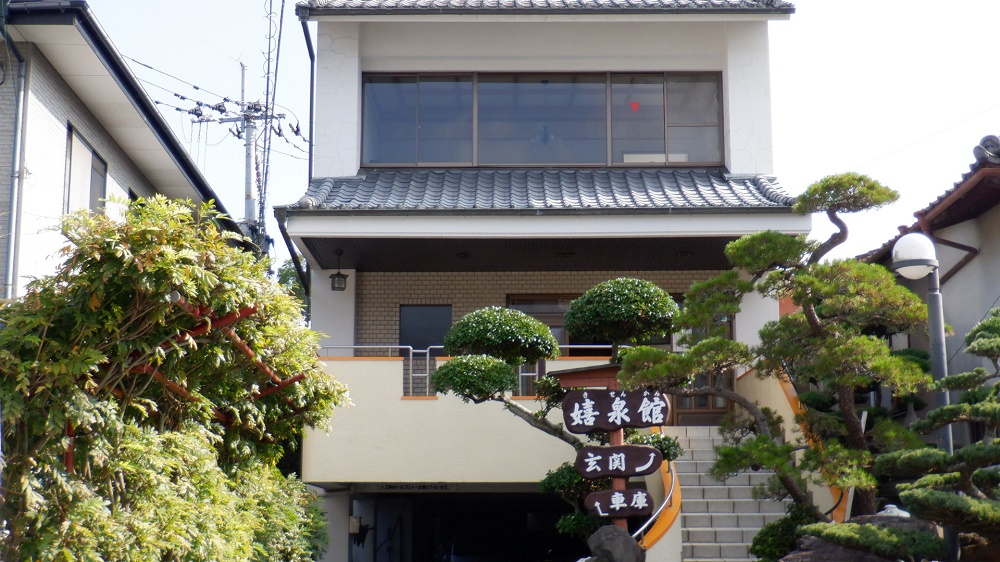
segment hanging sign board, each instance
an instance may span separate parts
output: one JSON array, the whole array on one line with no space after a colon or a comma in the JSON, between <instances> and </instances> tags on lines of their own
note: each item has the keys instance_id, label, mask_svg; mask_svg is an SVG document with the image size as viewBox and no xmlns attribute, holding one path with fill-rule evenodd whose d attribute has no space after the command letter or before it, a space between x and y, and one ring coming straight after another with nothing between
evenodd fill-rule
<instances>
[{"instance_id":1,"label":"hanging sign board","mask_svg":"<svg viewBox=\"0 0 1000 562\"><path fill-rule=\"evenodd\" d=\"M664 393L654 390L619 391L615 390L590 390L570 390L563 400L562 405L565 427L571 432L581 434L597 430L612 431L628 427L633 428L640 428L664 425L669 414L669 401Z\"/></svg>"},{"instance_id":2,"label":"hanging sign board","mask_svg":"<svg viewBox=\"0 0 1000 562\"><path fill-rule=\"evenodd\" d=\"M650 516L654 510L648 491L641 489L627 489L625 490L609 490L594 492L588 495L584 502L585 507L593 514L602 517L623 518L635 516Z\"/></svg>"},{"instance_id":3,"label":"hanging sign board","mask_svg":"<svg viewBox=\"0 0 1000 562\"><path fill-rule=\"evenodd\" d=\"M658 470L662 463L662 453L656 448L643 445L622 445L602 447L590 446L581 448L577 454L575 465L577 471L583 478L592 479L611 477L620 478L650 474Z\"/></svg>"}]
</instances>

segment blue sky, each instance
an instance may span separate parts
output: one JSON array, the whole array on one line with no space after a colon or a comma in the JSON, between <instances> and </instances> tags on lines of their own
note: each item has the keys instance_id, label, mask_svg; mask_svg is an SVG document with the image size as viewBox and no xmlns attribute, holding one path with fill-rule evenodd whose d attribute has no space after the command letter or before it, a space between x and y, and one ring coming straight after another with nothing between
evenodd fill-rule
<instances>
[{"instance_id":1,"label":"blue sky","mask_svg":"<svg viewBox=\"0 0 1000 562\"><path fill-rule=\"evenodd\" d=\"M774 174L792 194L828 174L850 171L865 173L901 192L901 200L889 208L850 218L851 240L837 254L842 257L868 251L895 235L898 225L913 223L912 214L957 182L972 162L972 148L984 135L1000 133L1000 73L990 64L995 58L995 28L1000 19L1000 2L993 0L867 0L859 3L840 0L798 0L791 20L771 23L772 114L774 125ZM282 2L269 0L89 0L93 11L122 54L203 88L200 92L159 72L131 64L153 99L184 107L174 92L208 102L220 101L204 90L237 99L240 92L240 60L248 66L248 98L263 99L268 7L278 14ZM243 218L243 143L228 134L229 125L191 125L189 116L167 108L167 117L233 215ZM294 14L294 1L285 4L277 101L291 121L308 119L308 58L300 24ZM292 146L276 140L273 158L269 204L294 202L304 193L307 176L305 155ZM277 256L288 257L273 219L267 230L277 241ZM825 219L817 216L814 237L826 237Z\"/></svg>"}]
</instances>

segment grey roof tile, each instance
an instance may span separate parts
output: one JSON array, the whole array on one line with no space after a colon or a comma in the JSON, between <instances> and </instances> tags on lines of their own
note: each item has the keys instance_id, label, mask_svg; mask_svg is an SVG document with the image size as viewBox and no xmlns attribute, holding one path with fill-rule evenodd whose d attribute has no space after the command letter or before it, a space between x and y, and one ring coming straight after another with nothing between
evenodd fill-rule
<instances>
[{"instance_id":1,"label":"grey roof tile","mask_svg":"<svg viewBox=\"0 0 1000 562\"><path fill-rule=\"evenodd\" d=\"M718 169L536 169L532 168L498 169L467 168L457 169L379 169L368 169L358 177L318 178L313 180L304 196L289 208L303 210L451 211L456 210L555 210L704 209L789 208L795 200L785 193L772 176L735 176Z\"/></svg>"},{"instance_id":2,"label":"grey roof tile","mask_svg":"<svg viewBox=\"0 0 1000 562\"><path fill-rule=\"evenodd\" d=\"M557 13L602 12L634 12L639 11L669 13L711 12L730 13L759 13L788 14L794 12L794 4L785 0L310 0L297 3L297 13L308 16L317 15L355 14L416 13L517 13L534 12Z\"/></svg>"}]
</instances>

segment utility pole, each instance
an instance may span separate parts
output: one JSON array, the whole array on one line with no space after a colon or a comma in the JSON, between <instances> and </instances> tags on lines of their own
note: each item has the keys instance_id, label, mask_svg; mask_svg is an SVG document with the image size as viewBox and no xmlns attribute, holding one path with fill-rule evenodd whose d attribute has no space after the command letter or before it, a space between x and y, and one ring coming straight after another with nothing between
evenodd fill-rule
<instances>
[{"instance_id":1,"label":"utility pole","mask_svg":"<svg viewBox=\"0 0 1000 562\"><path fill-rule=\"evenodd\" d=\"M243 226L244 234L264 253L268 252L266 246L267 242L264 227L260 222L257 215L257 194L256 189L263 189L263 186L255 186L254 161L256 154L256 123L259 119L266 128L270 120L284 118L285 114L272 114L268 108L263 106L258 102L251 102L246 99L246 65L241 62L241 85L240 116L220 119L218 123L238 123L238 134L243 135L245 150L245 206Z\"/></svg>"},{"instance_id":2,"label":"utility pole","mask_svg":"<svg viewBox=\"0 0 1000 562\"><path fill-rule=\"evenodd\" d=\"M248 111L248 104L246 100L246 65L240 61L241 73L241 100L240 105L241 109L242 127L245 137L245 215L244 219L248 229L252 232L257 223L256 196L253 189L252 174L253 167L255 127L253 118Z\"/></svg>"}]
</instances>

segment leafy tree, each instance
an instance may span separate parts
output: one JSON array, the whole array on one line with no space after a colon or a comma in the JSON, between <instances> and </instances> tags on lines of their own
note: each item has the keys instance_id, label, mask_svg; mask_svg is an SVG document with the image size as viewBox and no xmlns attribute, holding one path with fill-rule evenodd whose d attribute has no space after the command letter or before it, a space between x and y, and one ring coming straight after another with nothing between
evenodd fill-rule
<instances>
[{"instance_id":1,"label":"leafy tree","mask_svg":"<svg viewBox=\"0 0 1000 562\"><path fill-rule=\"evenodd\" d=\"M624 343L637 343L669 334L671 330L671 320L679 309L668 293L650 281L633 278L617 278L597 284L571 303L564 320L564 328L576 337L612 342L611 363L617 363L619 359L619 346Z\"/></svg>"},{"instance_id":2,"label":"leafy tree","mask_svg":"<svg viewBox=\"0 0 1000 562\"><path fill-rule=\"evenodd\" d=\"M307 312L306 308L307 296L304 288L301 283L292 259L289 259L284 261L277 271L277 281L279 285L283 287L293 296L299 301L304 313ZM298 258L300 262L304 259L300 254Z\"/></svg>"},{"instance_id":3,"label":"leafy tree","mask_svg":"<svg viewBox=\"0 0 1000 562\"><path fill-rule=\"evenodd\" d=\"M583 447L583 441L565 429L563 425L548 419L548 414L559 405L564 394L557 380L546 376L536 382L536 392L542 399L542 407L536 412L509 397L517 385L517 369L521 364L559 357L559 346L548 327L543 323L520 311L499 307L488 307L471 312L458 321L445 336L444 347L445 352L456 357L438 368L431 376L431 385L440 392L451 392L468 402L480 403L488 401L500 402L511 412L534 427L556 437L577 448Z\"/></svg>"},{"instance_id":4,"label":"leafy tree","mask_svg":"<svg viewBox=\"0 0 1000 562\"><path fill-rule=\"evenodd\" d=\"M933 448L892 452L878 457L875 468L881 474L898 478L916 478L913 482L899 485L900 499L914 516L958 530L962 549L961 560L995 560L1000 548L1000 464L1000 383L996 377L1000 374L1000 309L994 309L988 317L976 325L965 337L966 351L989 361L993 368L991 373L980 367L971 372L947 376L931 385L934 391L964 391L958 403L931 410L924 419L912 424L913 429L927 433L953 424L967 422L981 424L983 435L981 439L959 449L952 454Z\"/></svg>"},{"instance_id":5,"label":"leafy tree","mask_svg":"<svg viewBox=\"0 0 1000 562\"><path fill-rule=\"evenodd\" d=\"M737 405L738 414L727 432L729 443L718 449L719 457L711 472L721 478L744 470L765 468L774 472L774 478L760 492L809 506L813 505L805 484L808 480L845 489L856 488L855 507L862 514L876 511L877 480L872 473L873 455L871 428L864 423L854 396L880 386L905 395L930 381L918 364L891 353L884 336L912 329L927 317L923 302L895 282L893 275L881 267L852 260L822 261L829 251L847 239L847 228L839 213L874 209L895 200L898 195L871 179L854 173L827 177L810 186L793 207L798 213L825 213L838 229L828 240L817 244L802 237L767 231L745 236L727 246L725 254L735 269L693 286L685 295L685 307L674 322L691 333L682 340L692 347L683 355L650 348L637 348L625 356L622 380L632 386L656 385L668 393L680 396L717 395ZM810 408L795 420L804 430L804 438L793 440L784 435L780 416L728 388L724 382L731 378L734 369L751 366L762 379L787 379L802 389L818 389L814 402L827 404L823 409ZM791 299L798 311L766 324L760 332L760 345L752 346L725 339L719 319L739 313L742 298L753 291L774 299ZM701 387L693 384L699 377L715 384ZM906 432L899 424L890 433Z\"/></svg>"},{"instance_id":6,"label":"leafy tree","mask_svg":"<svg viewBox=\"0 0 1000 562\"><path fill-rule=\"evenodd\" d=\"M65 260L55 275L32 282L23 300L0 307L0 393L5 461L0 509L4 536L0 558L42 560L306 560L322 551L322 521L303 485L274 472L283 446L310 425L325 427L335 406L346 403L346 389L325 374L317 357L318 334L304 328L297 303L267 277L267 264L235 247L236 235L218 230L215 208L157 198L128 203L123 222L85 212L65 217L61 228L69 243L63 251Z\"/></svg>"}]
</instances>

